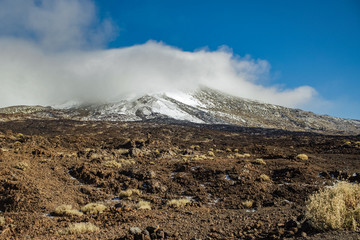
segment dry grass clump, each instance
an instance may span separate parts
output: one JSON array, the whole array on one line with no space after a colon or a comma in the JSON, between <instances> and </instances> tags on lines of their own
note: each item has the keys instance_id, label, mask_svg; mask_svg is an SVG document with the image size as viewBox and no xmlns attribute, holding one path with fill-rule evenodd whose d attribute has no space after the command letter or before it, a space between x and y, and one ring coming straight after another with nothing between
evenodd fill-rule
<instances>
[{"instance_id":1,"label":"dry grass clump","mask_svg":"<svg viewBox=\"0 0 360 240\"><path fill-rule=\"evenodd\" d=\"M200 150L200 146L198 145L191 145L190 148L194 150L199 151Z\"/></svg>"},{"instance_id":2,"label":"dry grass clump","mask_svg":"<svg viewBox=\"0 0 360 240\"><path fill-rule=\"evenodd\" d=\"M216 156L215 155L213 151L208 151L208 155L212 157Z\"/></svg>"},{"instance_id":3,"label":"dry grass clump","mask_svg":"<svg viewBox=\"0 0 360 240\"><path fill-rule=\"evenodd\" d=\"M74 223L69 225L69 227L59 233L63 234L73 234L86 233L99 231L99 228L93 224L88 222L81 222L79 223Z\"/></svg>"},{"instance_id":4,"label":"dry grass clump","mask_svg":"<svg viewBox=\"0 0 360 240\"><path fill-rule=\"evenodd\" d=\"M190 203L190 200L186 199L173 199L167 202L167 204L168 206L177 208L181 208L186 206L186 204Z\"/></svg>"},{"instance_id":5,"label":"dry grass clump","mask_svg":"<svg viewBox=\"0 0 360 240\"><path fill-rule=\"evenodd\" d=\"M308 160L308 156L305 154L298 154L296 157L296 159L301 160Z\"/></svg>"},{"instance_id":6,"label":"dry grass clump","mask_svg":"<svg viewBox=\"0 0 360 240\"><path fill-rule=\"evenodd\" d=\"M138 202L136 207L138 208L136 209L146 209L151 210L151 206L150 202L146 201L142 201L142 200Z\"/></svg>"},{"instance_id":7,"label":"dry grass clump","mask_svg":"<svg viewBox=\"0 0 360 240\"><path fill-rule=\"evenodd\" d=\"M269 176L265 174L261 174L260 176L260 180L266 182L272 181L271 180Z\"/></svg>"},{"instance_id":8,"label":"dry grass clump","mask_svg":"<svg viewBox=\"0 0 360 240\"><path fill-rule=\"evenodd\" d=\"M0 217L0 226L4 226L6 223L6 222L4 217Z\"/></svg>"},{"instance_id":9,"label":"dry grass clump","mask_svg":"<svg viewBox=\"0 0 360 240\"><path fill-rule=\"evenodd\" d=\"M105 205L97 203L90 203L81 208L81 211L85 213L86 214L91 214L102 213L107 207Z\"/></svg>"},{"instance_id":10,"label":"dry grass clump","mask_svg":"<svg viewBox=\"0 0 360 240\"><path fill-rule=\"evenodd\" d=\"M311 222L313 226L321 230L334 230L339 229L359 231L360 229L360 188L359 184L353 184L345 182L339 182L333 187L325 188L310 196L309 200L306 203L306 216Z\"/></svg>"},{"instance_id":11,"label":"dry grass clump","mask_svg":"<svg viewBox=\"0 0 360 240\"><path fill-rule=\"evenodd\" d=\"M109 160L111 161L106 161L102 164L106 167L111 168L121 168L122 166L122 164L114 160Z\"/></svg>"},{"instance_id":12,"label":"dry grass clump","mask_svg":"<svg viewBox=\"0 0 360 240\"><path fill-rule=\"evenodd\" d=\"M236 153L233 155L237 158L244 158L252 156L251 155L247 153L242 154Z\"/></svg>"},{"instance_id":13,"label":"dry grass clump","mask_svg":"<svg viewBox=\"0 0 360 240\"><path fill-rule=\"evenodd\" d=\"M258 158L256 159L255 159L254 163L260 165L266 165L266 163L262 158Z\"/></svg>"},{"instance_id":14,"label":"dry grass clump","mask_svg":"<svg viewBox=\"0 0 360 240\"><path fill-rule=\"evenodd\" d=\"M209 157L205 155L194 155L191 159L191 160L196 161L198 161L208 159L214 159L211 157Z\"/></svg>"},{"instance_id":15,"label":"dry grass clump","mask_svg":"<svg viewBox=\"0 0 360 240\"><path fill-rule=\"evenodd\" d=\"M27 170L29 168L29 164L25 162L20 162L18 163L13 167L23 171Z\"/></svg>"},{"instance_id":16,"label":"dry grass clump","mask_svg":"<svg viewBox=\"0 0 360 240\"><path fill-rule=\"evenodd\" d=\"M141 196L141 194L140 190L136 189L128 189L124 191L122 191L119 193L119 197L123 199L131 199L132 196L136 196L137 197Z\"/></svg>"},{"instance_id":17,"label":"dry grass clump","mask_svg":"<svg viewBox=\"0 0 360 240\"><path fill-rule=\"evenodd\" d=\"M56 216L82 216L83 214L83 213L76 209L73 209L71 205L61 205L57 207L54 212Z\"/></svg>"},{"instance_id":18,"label":"dry grass clump","mask_svg":"<svg viewBox=\"0 0 360 240\"><path fill-rule=\"evenodd\" d=\"M246 208L251 208L253 205L253 201L249 200L245 200L247 201L242 202L242 205Z\"/></svg>"},{"instance_id":19,"label":"dry grass clump","mask_svg":"<svg viewBox=\"0 0 360 240\"><path fill-rule=\"evenodd\" d=\"M104 166L110 168L121 168L122 166L134 164L136 162L132 160L118 159L119 160L115 160L105 161L103 164Z\"/></svg>"}]
</instances>

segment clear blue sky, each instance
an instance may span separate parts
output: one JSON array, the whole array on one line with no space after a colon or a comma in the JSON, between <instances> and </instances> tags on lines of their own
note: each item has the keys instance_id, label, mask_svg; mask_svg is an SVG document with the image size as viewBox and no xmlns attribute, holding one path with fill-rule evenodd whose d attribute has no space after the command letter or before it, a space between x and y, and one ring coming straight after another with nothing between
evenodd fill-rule
<instances>
[{"instance_id":1,"label":"clear blue sky","mask_svg":"<svg viewBox=\"0 0 360 240\"><path fill-rule=\"evenodd\" d=\"M162 0L96 0L95 3L102 18L110 17L119 28L119 36L109 44L108 48L128 46L143 43L151 39L189 51L205 47L215 51L221 44L232 48L235 54L242 56L250 54L252 58L266 59L272 66L271 73L272 77L267 84L282 84L290 88L302 85L309 85L315 88L323 98L332 102L332 106L319 112L343 117L360 119L360 1L356 0L305 0L299 1L277 0L273 1L263 0L246 1L184 0L178 1Z\"/></svg>"}]
</instances>

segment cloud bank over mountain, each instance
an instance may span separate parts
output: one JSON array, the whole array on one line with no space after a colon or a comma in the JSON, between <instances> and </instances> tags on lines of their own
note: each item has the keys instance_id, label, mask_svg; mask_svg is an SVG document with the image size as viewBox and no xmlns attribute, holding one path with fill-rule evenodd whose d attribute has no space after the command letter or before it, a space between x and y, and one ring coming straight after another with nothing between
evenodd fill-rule
<instances>
[{"instance_id":1,"label":"cloud bank over mountain","mask_svg":"<svg viewBox=\"0 0 360 240\"><path fill-rule=\"evenodd\" d=\"M24 104L54 105L69 101L95 102L100 101L115 101L125 94L133 93L137 94L181 90L190 91L195 90L200 86L206 86L238 96L290 107L301 107L316 99L316 90L309 86L301 86L294 89L281 88L277 86L264 86L260 84L261 80L269 76L270 64L265 60L252 59L235 55L226 46L214 51L202 50L189 52L155 41L149 41L143 44L114 49L106 49L106 44L119 32L110 19L100 20L97 15L96 8L92 1L82 0L47 1L41 0L0 0L0 48L2 52L0 56L0 107Z\"/></svg>"}]
</instances>

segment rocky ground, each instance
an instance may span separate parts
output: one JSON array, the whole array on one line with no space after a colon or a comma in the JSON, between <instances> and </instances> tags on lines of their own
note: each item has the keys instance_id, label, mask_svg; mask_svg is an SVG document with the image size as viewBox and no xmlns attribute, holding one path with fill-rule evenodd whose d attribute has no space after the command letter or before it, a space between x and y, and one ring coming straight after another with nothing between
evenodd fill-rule
<instances>
[{"instance_id":1,"label":"rocky ground","mask_svg":"<svg viewBox=\"0 0 360 240\"><path fill-rule=\"evenodd\" d=\"M262 129L188 124L174 124L150 122L84 122L65 120L26 120L0 122L0 239L295 239L360 239L360 234L355 232L335 231L321 233L316 231L305 217L305 202L310 194L339 180L360 182L360 136L332 136L309 133L299 133ZM95 202L94 211L87 212L83 206ZM308 160L299 158L298 154L307 154ZM61 212L59 206L68 210Z\"/></svg>"}]
</instances>

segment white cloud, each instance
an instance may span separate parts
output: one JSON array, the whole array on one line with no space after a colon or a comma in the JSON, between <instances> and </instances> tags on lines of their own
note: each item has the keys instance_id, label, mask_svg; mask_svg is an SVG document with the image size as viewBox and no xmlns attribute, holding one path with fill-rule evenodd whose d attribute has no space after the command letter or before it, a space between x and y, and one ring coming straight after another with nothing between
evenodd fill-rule
<instances>
[{"instance_id":1,"label":"white cloud","mask_svg":"<svg viewBox=\"0 0 360 240\"><path fill-rule=\"evenodd\" d=\"M100 22L96 15L96 10L94 4L88 0L0 0L0 35L7 35L24 38L40 45L43 49L55 51L68 49L87 48L102 46L116 34L116 29L108 18Z\"/></svg>"},{"instance_id":2,"label":"white cloud","mask_svg":"<svg viewBox=\"0 0 360 240\"><path fill-rule=\"evenodd\" d=\"M227 92L238 96L291 107L301 106L313 100L317 92L309 86L302 86L295 89L282 89L275 87L265 87L259 84L259 79L267 76L270 70L270 64L264 60L254 60L247 56L243 58L236 56L227 48L223 47L216 51L201 50L193 52L187 52L161 43L150 41L145 44L122 48L104 50L99 47L114 33L114 28L110 22L106 21L101 22L97 19L95 8L92 2L84 0L42 1L10 0L0 0L0 47L2 51L0 57L0 107L23 104L34 104L47 105L60 104L68 100L93 101L103 101L114 100L127 93L143 93L179 90L193 90L202 85ZM23 29L25 34L18 30Z\"/></svg>"}]
</instances>

